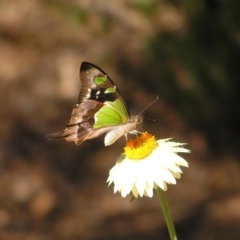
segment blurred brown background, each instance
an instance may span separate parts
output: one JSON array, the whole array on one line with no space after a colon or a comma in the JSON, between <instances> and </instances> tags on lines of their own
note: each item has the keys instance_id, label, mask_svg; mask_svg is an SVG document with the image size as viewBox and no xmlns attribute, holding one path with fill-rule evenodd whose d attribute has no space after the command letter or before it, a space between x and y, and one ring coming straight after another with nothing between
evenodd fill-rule
<instances>
[{"instance_id":1,"label":"blurred brown background","mask_svg":"<svg viewBox=\"0 0 240 240\"><path fill-rule=\"evenodd\" d=\"M167 194L179 239L209 240L222 239L240 240L240 137L240 31L240 2L236 0L198 0L194 1L182 0L131 0L112 1L96 0L0 0L0 137L0 240L48 240L55 239L66 240L124 240L169 239L162 213L155 195L153 199L141 198L129 204L130 197L123 199L119 194L113 195L113 186L108 187L106 181L110 168L115 164L115 160L122 151L125 140L121 139L111 147L104 147L103 137L85 143L80 146L61 140L46 142L44 135L64 129L79 93L79 67L82 61L88 61L97 65L109 74L120 90L131 112L136 115L159 94L160 100L145 111L144 116L157 121L145 120L143 129L155 134L157 138L173 137L176 141L189 143L188 147L193 152L182 156L189 161L190 169L183 168L184 174L176 186L170 186Z\"/></svg>"}]
</instances>

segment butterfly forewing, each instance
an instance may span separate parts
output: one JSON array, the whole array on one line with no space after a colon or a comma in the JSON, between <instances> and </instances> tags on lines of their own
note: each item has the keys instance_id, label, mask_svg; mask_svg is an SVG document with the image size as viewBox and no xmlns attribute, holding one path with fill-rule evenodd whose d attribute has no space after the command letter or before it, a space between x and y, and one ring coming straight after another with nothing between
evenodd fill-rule
<instances>
[{"instance_id":1,"label":"butterfly forewing","mask_svg":"<svg viewBox=\"0 0 240 240\"><path fill-rule=\"evenodd\" d=\"M127 107L119 91L109 76L102 70L98 67L92 64L87 62L83 62L81 66L80 71L81 88L79 96L79 103L83 102L85 100L90 99L99 101L104 103L106 101L113 101L117 99L120 99L124 106L127 112L128 118L130 118L130 115Z\"/></svg>"}]
</instances>

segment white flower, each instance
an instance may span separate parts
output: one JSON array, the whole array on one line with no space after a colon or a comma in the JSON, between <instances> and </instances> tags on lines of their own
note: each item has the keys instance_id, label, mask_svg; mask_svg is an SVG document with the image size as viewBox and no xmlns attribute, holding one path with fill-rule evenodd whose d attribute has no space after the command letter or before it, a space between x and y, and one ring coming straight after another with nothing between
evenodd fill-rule
<instances>
[{"instance_id":1,"label":"white flower","mask_svg":"<svg viewBox=\"0 0 240 240\"><path fill-rule=\"evenodd\" d=\"M131 191L136 199L140 194L141 198L144 195L148 197L153 197L153 189L159 187L165 191L167 190L167 184L176 184L176 179L180 179L182 171L179 166L183 166L188 167L188 163L181 157L176 154L180 152L186 153L191 152L181 146L185 144L168 141L171 139L156 140L154 136L144 131L141 136L128 142L125 148L125 153L118 158L115 166L110 170L109 177L107 181L109 184L114 183L114 194L118 191L121 192L122 197L126 197Z\"/></svg>"}]
</instances>

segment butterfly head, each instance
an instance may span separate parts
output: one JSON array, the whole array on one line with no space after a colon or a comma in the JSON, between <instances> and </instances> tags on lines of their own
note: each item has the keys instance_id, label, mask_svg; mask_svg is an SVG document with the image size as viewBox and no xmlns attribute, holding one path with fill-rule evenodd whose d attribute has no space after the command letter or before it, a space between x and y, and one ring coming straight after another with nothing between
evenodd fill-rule
<instances>
[{"instance_id":1,"label":"butterfly head","mask_svg":"<svg viewBox=\"0 0 240 240\"><path fill-rule=\"evenodd\" d=\"M131 116L131 120L130 120L133 124L134 122L134 124L136 127L142 123L143 121L143 117L140 115L134 115L136 116Z\"/></svg>"}]
</instances>

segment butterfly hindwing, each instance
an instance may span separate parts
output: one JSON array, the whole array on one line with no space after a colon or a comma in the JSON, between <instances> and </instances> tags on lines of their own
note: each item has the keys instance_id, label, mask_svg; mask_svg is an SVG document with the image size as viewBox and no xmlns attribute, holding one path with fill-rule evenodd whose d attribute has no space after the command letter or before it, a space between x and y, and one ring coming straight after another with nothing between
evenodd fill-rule
<instances>
[{"instance_id":1,"label":"butterfly hindwing","mask_svg":"<svg viewBox=\"0 0 240 240\"><path fill-rule=\"evenodd\" d=\"M95 123L93 126L93 128L97 129L98 128L103 127L107 125L111 126L112 125L116 125L124 123L126 123L128 119L127 120L126 112L122 104L119 99L118 99L113 102L108 101L104 103L104 105L95 115Z\"/></svg>"}]
</instances>

